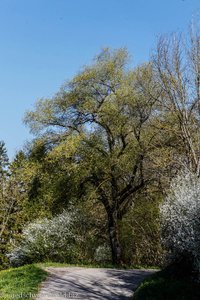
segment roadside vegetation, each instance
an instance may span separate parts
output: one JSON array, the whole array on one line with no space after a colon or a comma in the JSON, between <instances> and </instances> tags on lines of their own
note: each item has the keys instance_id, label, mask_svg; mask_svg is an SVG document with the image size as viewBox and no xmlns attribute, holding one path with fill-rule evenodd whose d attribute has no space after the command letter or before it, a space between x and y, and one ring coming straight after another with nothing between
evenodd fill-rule
<instances>
[{"instance_id":1,"label":"roadside vegetation","mask_svg":"<svg viewBox=\"0 0 200 300\"><path fill-rule=\"evenodd\" d=\"M171 273L166 271L161 271L151 276L144 281L136 291L134 294L134 300L200 300L200 293L199 284L192 281L190 277L181 278L181 276L177 278Z\"/></svg>"},{"instance_id":2,"label":"roadside vegetation","mask_svg":"<svg viewBox=\"0 0 200 300\"><path fill-rule=\"evenodd\" d=\"M39 285L45 280L47 276L47 272L46 272L41 268L35 265L27 265L22 267L16 268L11 268L7 270L1 271L0 272L0 299L3 300L7 300L14 299L12 300L21 299L35 299L38 292Z\"/></svg>"}]
</instances>

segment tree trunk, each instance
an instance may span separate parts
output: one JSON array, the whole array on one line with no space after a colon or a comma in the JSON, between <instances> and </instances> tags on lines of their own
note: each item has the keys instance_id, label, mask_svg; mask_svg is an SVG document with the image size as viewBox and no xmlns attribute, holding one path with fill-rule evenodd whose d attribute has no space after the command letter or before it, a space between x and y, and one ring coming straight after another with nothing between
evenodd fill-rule
<instances>
[{"instance_id":1,"label":"tree trunk","mask_svg":"<svg viewBox=\"0 0 200 300\"><path fill-rule=\"evenodd\" d=\"M110 242L112 257L112 262L114 265L118 265L121 264L121 249L119 239L118 225L118 221L116 217L115 217L113 213L109 213L108 216L108 228L109 232Z\"/></svg>"}]
</instances>

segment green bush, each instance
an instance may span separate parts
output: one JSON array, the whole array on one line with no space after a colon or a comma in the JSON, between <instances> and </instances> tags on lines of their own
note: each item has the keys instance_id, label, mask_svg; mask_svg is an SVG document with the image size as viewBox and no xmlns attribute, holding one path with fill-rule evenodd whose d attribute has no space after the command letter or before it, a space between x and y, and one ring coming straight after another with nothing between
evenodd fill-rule
<instances>
[{"instance_id":1,"label":"green bush","mask_svg":"<svg viewBox=\"0 0 200 300\"><path fill-rule=\"evenodd\" d=\"M151 276L144 281L139 287L136 291L134 295L134 300L200 300L200 286L196 284L191 282L188 278L181 278L179 279L173 276L170 272L166 271L161 271Z\"/></svg>"}]
</instances>

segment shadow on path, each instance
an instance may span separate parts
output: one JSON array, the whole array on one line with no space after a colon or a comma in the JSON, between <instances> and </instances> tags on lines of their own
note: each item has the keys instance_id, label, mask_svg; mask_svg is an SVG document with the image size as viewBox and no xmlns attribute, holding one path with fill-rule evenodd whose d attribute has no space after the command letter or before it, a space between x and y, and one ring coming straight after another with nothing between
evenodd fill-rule
<instances>
[{"instance_id":1,"label":"shadow on path","mask_svg":"<svg viewBox=\"0 0 200 300\"><path fill-rule=\"evenodd\" d=\"M105 269L81 268L77 267L61 268L55 268L51 267L46 269L50 274L47 280L43 284L40 292L36 300L44 300L42 299L51 300L77 299L94 300L106 299L109 300L121 300L132 299L133 292L145 277L155 272L155 270L127 270Z\"/></svg>"}]
</instances>

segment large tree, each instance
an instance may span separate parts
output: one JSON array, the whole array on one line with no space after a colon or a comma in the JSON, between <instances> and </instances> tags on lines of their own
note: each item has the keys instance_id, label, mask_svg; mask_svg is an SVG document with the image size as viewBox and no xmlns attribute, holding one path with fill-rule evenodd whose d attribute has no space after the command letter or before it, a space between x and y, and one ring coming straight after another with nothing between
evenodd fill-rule
<instances>
[{"instance_id":1,"label":"large tree","mask_svg":"<svg viewBox=\"0 0 200 300\"><path fill-rule=\"evenodd\" d=\"M25 121L34 133L44 140L45 144L52 145L46 160L57 157L57 159L79 190L78 197L95 198L102 203L107 215L107 220L113 263L121 263L121 251L118 227L119 222L131 207L136 195L150 183L158 175L152 171L152 154L160 140L159 133L154 125L156 114L157 89L155 85L151 66L147 64L133 71L128 70L128 53L123 49L112 52L105 48L96 58L93 64L82 71L68 83L64 85L52 99L41 99L36 104L35 110L26 114ZM140 84L139 79L145 82L145 90Z\"/></svg>"}]
</instances>

